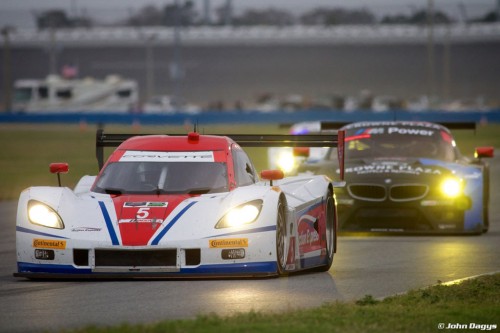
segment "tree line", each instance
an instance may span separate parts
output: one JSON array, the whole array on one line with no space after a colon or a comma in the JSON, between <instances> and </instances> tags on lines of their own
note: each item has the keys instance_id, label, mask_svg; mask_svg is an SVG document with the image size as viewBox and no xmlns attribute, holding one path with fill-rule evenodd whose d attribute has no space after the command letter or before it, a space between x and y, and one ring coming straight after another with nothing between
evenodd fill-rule
<instances>
[{"instance_id":1,"label":"tree line","mask_svg":"<svg viewBox=\"0 0 500 333\"><path fill-rule=\"evenodd\" d=\"M321 7L312 9L300 15L295 15L284 9L271 7L262 9L248 9L237 15L232 13L232 8L225 4L215 9L215 17L212 19L200 14L195 7L193 1L185 0L178 7L174 4L168 4L162 7L147 5L132 13L122 21L114 23L115 26L145 27L150 26L196 26L209 25L254 26L258 25L277 26L289 26L298 24L305 25L321 25L325 26L367 24L426 24L429 19L426 8L416 9L410 14L387 15L379 19L368 9L364 8L358 9L330 8ZM36 25L39 29L58 28L91 27L101 25L88 16L80 16L74 17L67 14L65 10L59 9L52 9L35 14ZM497 11L493 10L480 17L468 20L470 22L495 22L500 20ZM455 20L442 11L435 10L432 19L435 24L451 23Z\"/></svg>"}]
</instances>

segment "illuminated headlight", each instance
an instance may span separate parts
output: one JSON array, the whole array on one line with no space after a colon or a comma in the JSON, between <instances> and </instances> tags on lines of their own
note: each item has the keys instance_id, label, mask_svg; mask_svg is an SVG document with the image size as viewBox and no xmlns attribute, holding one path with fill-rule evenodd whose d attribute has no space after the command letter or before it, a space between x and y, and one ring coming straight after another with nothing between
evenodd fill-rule
<instances>
[{"instance_id":1,"label":"illuminated headlight","mask_svg":"<svg viewBox=\"0 0 500 333\"><path fill-rule=\"evenodd\" d=\"M294 169L295 165L295 158L292 151L284 151L279 154L277 161L277 164L278 168L282 170L285 173L289 173Z\"/></svg>"},{"instance_id":2,"label":"illuminated headlight","mask_svg":"<svg viewBox=\"0 0 500 333\"><path fill-rule=\"evenodd\" d=\"M51 228L62 229L65 227L59 215L53 209L46 205L40 202L34 200L30 200L28 204L28 218L31 223Z\"/></svg>"},{"instance_id":3,"label":"illuminated headlight","mask_svg":"<svg viewBox=\"0 0 500 333\"><path fill-rule=\"evenodd\" d=\"M445 196L450 198L454 198L458 196L462 193L462 183L460 180L452 178L446 178L441 184L441 191Z\"/></svg>"},{"instance_id":4,"label":"illuminated headlight","mask_svg":"<svg viewBox=\"0 0 500 333\"><path fill-rule=\"evenodd\" d=\"M252 223L257 219L260 213L262 206L262 200L256 200L244 204L234 208L229 211L225 215L217 224L214 228L221 229L219 228L237 227Z\"/></svg>"}]
</instances>

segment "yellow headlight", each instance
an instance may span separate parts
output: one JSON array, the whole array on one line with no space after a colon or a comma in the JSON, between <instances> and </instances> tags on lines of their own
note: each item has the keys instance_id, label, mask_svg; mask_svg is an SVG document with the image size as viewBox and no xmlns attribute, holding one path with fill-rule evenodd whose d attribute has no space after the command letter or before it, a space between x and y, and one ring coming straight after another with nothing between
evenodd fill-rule
<instances>
[{"instance_id":1,"label":"yellow headlight","mask_svg":"<svg viewBox=\"0 0 500 333\"><path fill-rule=\"evenodd\" d=\"M51 228L63 229L64 225L58 214L54 210L48 206L40 202L32 200L28 205L28 217L31 223Z\"/></svg>"},{"instance_id":2,"label":"yellow headlight","mask_svg":"<svg viewBox=\"0 0 500 333\"><path fill-rule=\"evenodd\" d=\"M277 162L277 166L285 173L289 173L290 172L294 169L295 165L295 158L292 151L284 151L279 154Z\"/></svg>"},{"instance_id":3,"label":"yellow headlight","mask_svg":"<svg viewBox=\"0 0 500 333\"><path fill-rule=\"evenodd\" d=\"M241 205L232 209L217 223L216 228L238 227L247 224L254 222L257 218L260 212L262 205L262 200L257 200Z\"/></svg>"},{"instance_id":4,"label":"yellow headlight","mask_svg":"<svg viewBox=\"0 0 500 333\"><path fill-rule=\"evenodd\" d=\"M458 196L462 193L462 182L457 179L449 178L444 180L441 184L441 192L446 196L450 198L454 198Z\"/></svg>"}]
</instances>

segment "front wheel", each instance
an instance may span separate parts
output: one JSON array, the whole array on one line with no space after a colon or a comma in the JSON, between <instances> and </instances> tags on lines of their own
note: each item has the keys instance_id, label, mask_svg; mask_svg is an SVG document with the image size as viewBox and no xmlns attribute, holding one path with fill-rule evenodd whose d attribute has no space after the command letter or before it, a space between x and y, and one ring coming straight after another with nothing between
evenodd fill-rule
<instances>
[{"instance_id":1,"label":"front wheel","mask_svg":"<svg viewBox=\"0 0 500 333\"><path fill-rule=\"evenodd\" d=\"M333 263L333 259L336 247L336 211L335 204L333 198L333 194L331 190L328 190L326 205L325 209L326 225L325 235L326 239L326 264L318 268L319 271L328 271L331 267Z\"/></svg>"}]
</instances>

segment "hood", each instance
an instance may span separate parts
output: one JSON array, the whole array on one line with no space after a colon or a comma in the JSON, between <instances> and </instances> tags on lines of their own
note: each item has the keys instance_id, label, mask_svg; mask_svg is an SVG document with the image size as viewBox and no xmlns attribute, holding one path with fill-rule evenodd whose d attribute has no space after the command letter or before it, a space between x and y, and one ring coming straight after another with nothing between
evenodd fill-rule
<instances>
[{"instance_id":1,"label":"hood","mask_svg":"<svg viewBox=\"0 0 500 333\"><path fill-rule=\"evenodd\" d=\"M136 246L147 245L160 226L164 223L175 208L182 202L191 197L188 195L160 195L156 196L146 195L120 195L112 198L116 213L119 230L123 245L128 246Z\"/></svg>"}]
</instances>

